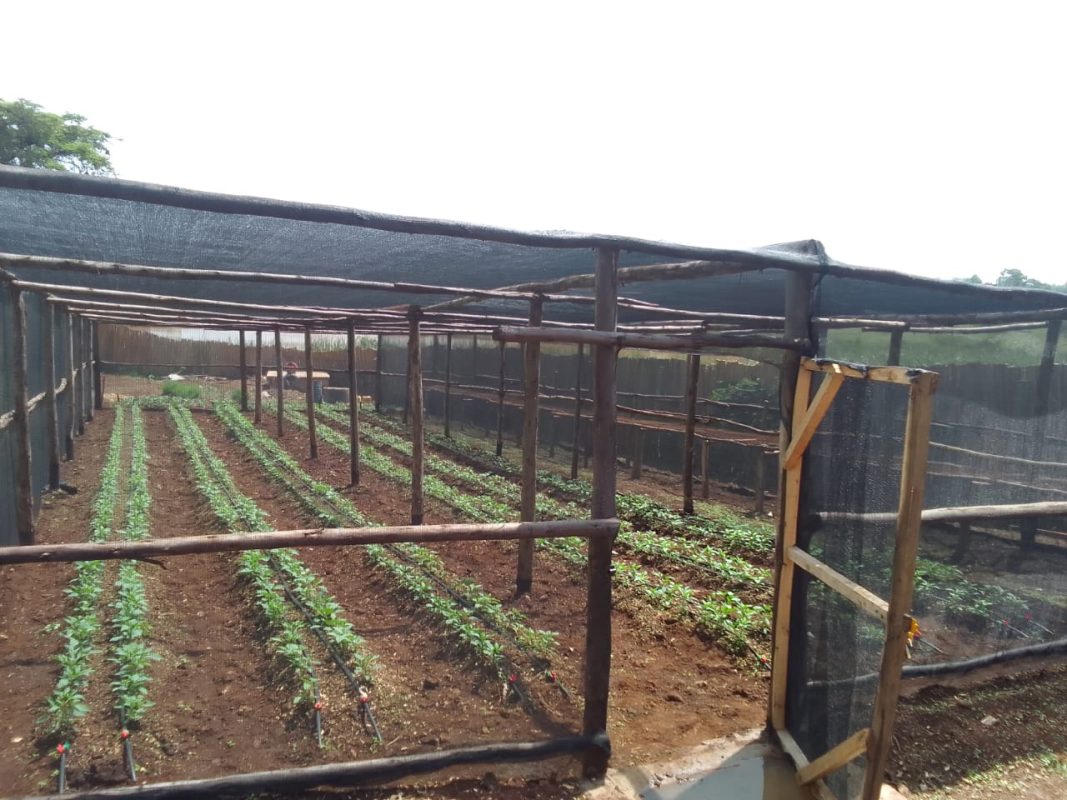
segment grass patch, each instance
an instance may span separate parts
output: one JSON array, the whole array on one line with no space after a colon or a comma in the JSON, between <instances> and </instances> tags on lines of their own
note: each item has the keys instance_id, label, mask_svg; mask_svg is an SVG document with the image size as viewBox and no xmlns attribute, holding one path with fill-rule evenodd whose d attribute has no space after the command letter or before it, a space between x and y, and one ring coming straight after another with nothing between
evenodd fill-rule
<instances>
[{"instance_id":1,"label":"grass patch","mask_svg":"<svg viewBox=\"0 0 1067 800\"><path fill-rule=\"evenodd\" d=\"M163 396L180 398L189 400L201 398L201 391L199 385L185 382L173 381L167 381L163 384L161 393Z\"/></svg>"}]
</instances>

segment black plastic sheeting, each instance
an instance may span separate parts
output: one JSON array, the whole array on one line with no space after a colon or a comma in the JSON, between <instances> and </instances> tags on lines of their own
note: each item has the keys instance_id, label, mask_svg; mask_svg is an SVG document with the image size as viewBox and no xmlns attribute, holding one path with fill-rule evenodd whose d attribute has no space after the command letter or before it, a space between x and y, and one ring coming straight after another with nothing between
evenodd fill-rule
<instances>
[{"instance_id":1,"label":"black plastic sheeting","mask_svg":"<svg viewBox=\"0 0 1067 800\"><path fill-rule=\"evenodd\" d=\"M592 236L562 232L528 233L429 220L413 220L348 209L202 193L138 183L0 166L0 252L163 266L281 272L387 281L406 281L481 288L544 281L593 271L592 246L608 245L620 248L622 267L698 258L760 266L764 271L716 278L625 285L624 295L674 308L772 315L783 314L785 264L803 264L817 269L831 262L820 243L811 240L746 251L702 248L618 237ZM1065 301L1047 292L1008 293L992 290L960 296L950 287L875 285L863 280L825 275L820 280L817 308L821 314L950 313L1061 307ZM256 286L206 281L182 283L174 294L278 304L309 304L362 307L439 302L445 298L264 284ZM168 283L148 278L121 280L77 273L33 273L25 269L23 277L46 275L49 282L164 293ZM549 317L590 320L591 308L552 304ZM622 319L635 320L640 316L630 311ZM434 233L410 233L415 226Z\"/></svg>"}]
</instances>

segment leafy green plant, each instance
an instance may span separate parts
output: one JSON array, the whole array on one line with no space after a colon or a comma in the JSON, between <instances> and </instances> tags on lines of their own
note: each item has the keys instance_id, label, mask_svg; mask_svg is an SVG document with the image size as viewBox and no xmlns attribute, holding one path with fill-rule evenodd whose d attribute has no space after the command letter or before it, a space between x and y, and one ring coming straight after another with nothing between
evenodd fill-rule
<instances>
[{"instance_id":1,"label":"leafy green plant","mask_svg":"<svg viewBox=\"0 0 1067 800\"><path fill-rule=\"evenodd\" d=\"M165 381L162 386L161 393L164 397L174 397L189 400L198 399L201 395L201 391L199 385L182 381Z\"/></svg>"}]
</instances>

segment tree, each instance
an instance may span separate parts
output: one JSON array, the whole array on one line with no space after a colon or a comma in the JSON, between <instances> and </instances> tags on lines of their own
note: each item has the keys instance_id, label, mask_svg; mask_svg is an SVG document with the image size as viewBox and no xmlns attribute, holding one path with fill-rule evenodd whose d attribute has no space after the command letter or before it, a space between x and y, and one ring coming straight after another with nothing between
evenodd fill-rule
<instances>
[{"instance_id":1,"label":"tree","mask_svg":"<svg viewBox=\"0 0 1067 800\"><path fill-rule=\"evenodd\" d=\"M1029 277L1020 270L1016 268L1003 268L994 285L1005 287L1036 288L1052 288L1050 285Z\"/></svg>"},{"instance_id":2,"label":"tree","mask_svg":"<svg viewBox=\"0 0 1067 800\"><path fill-rule=\"evenodd\" d=\"M113 173L108 145L112 137L107 133L86 125L84 117L74 114L55 114L44 110L38 105L24 99L14 101L0 100L0 163L16 166L68 171L99 175Z\"/></svg>"}]
</instances>

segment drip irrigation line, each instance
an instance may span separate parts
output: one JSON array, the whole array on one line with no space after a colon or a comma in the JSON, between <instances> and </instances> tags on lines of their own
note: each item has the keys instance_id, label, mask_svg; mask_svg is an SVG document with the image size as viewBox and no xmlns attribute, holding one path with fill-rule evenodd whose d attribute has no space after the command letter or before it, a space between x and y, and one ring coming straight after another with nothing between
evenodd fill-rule
<instances>
[{"instance_id":1,"label":"drip irrigation line","mask_svg":"<svg viewBox=\"0 0 1067 800\"><path fill-rule=\"evenodd\" d=\"M70 746L68 743L60 743L56 749L59 755L58 778L57 792L61 794L66 791L66 779L67 759Z\"/></svg>"},{"instance_id":2,"label":"drip irrigation line","mask_svg":"<svg viewBox=\"0 0 1067 800\"><path fill-rule=\"evenodd\" d=\"M309 624L309 628L313 632L354 690L361 696L361 702L369 707L369 698L364 702L365 691L335 647L318 628L310 611L298 598L288 583L284 571L277 563L275 553L268 553L268 560L288 600L305 618ZM210 470L214 473L216 486L226 497L231 507L245 522L248 527L253 527L253 521L247 517L236 502L232 493L221 478L217 466L209 459L204 459ZM322 729L321 714L322 704L318 688L316 688L314 715L318 745L322 748ZM380 732L371 712L374 735L379 742L383 740Z\"/></svg>"},{"instance_id":3,"label":"drip irrigation line","mask_svg":"<svg viewBox=\"0 0 1067 800\"><path fill-rule=\"evenodd\" d=\"M137 779L137 770L132 747L131 736L125 720L124 715L120 715L120 738L123 744L124 760L127 771L131 782L136 783Z\"/></svg>"}]
</instances>

